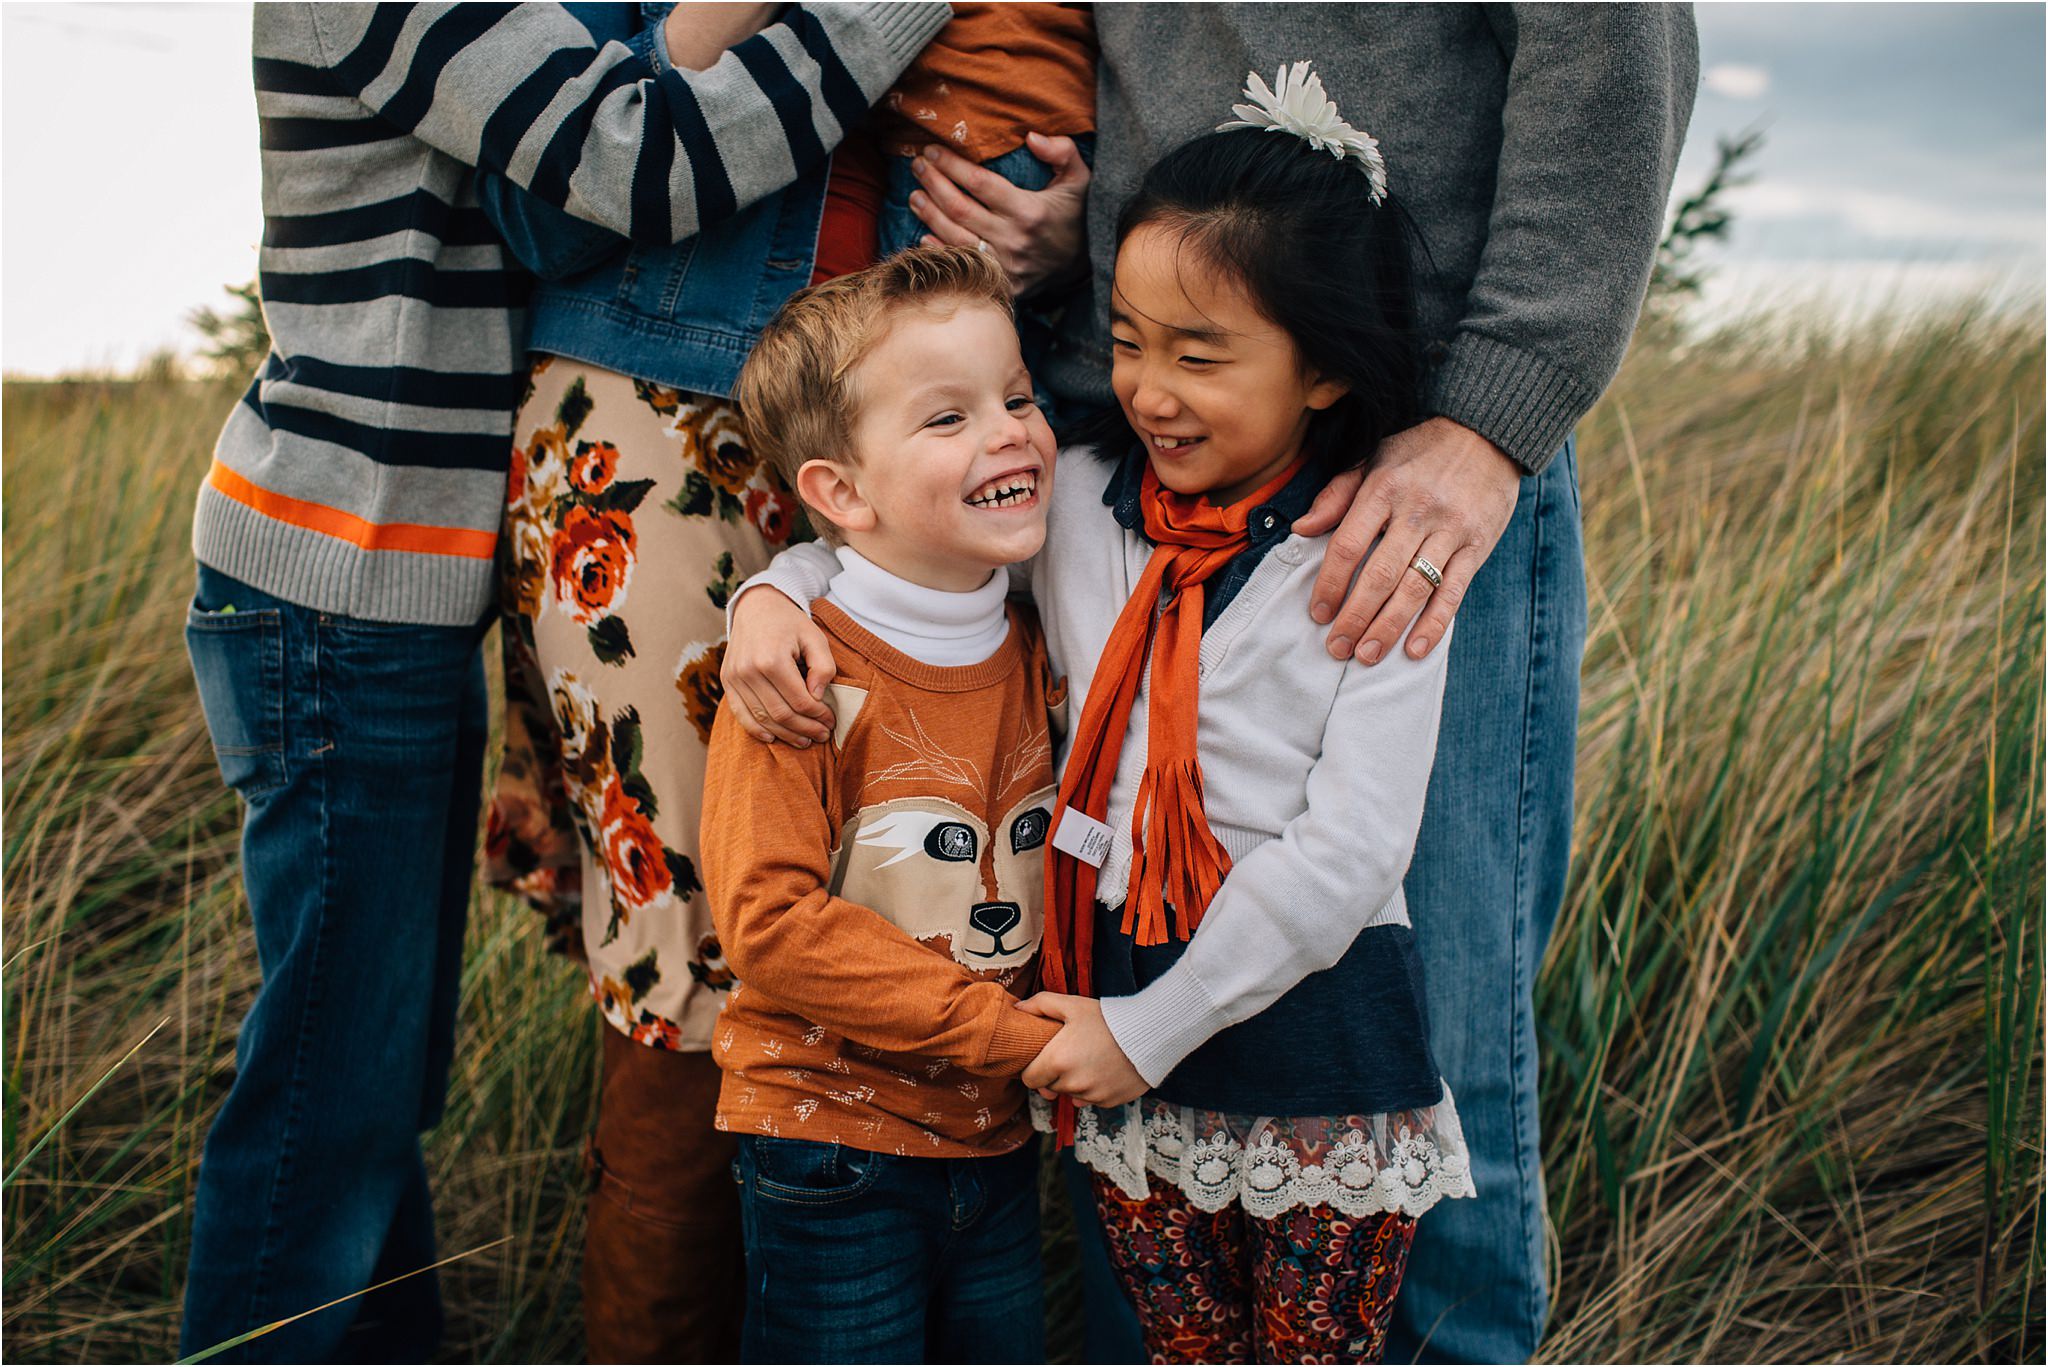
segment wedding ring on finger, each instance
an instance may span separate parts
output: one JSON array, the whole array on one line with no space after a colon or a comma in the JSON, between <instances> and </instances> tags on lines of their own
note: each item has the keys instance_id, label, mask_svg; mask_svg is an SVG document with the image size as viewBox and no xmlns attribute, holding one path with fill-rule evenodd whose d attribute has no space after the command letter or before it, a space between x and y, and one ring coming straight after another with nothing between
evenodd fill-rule
<instances>
[{"instance_id":1,"label":"wedding ring on finger","mask_svg":"<svg viewBox=\"0 0 2048 1367\"><path fill-rule=\"evenodd\" d=\"M1441 573L1436 566L1424 557L1418 555L1411 563L1411 567L1419 573L1435 588L1441 587L1442 581Z\"/></svg>"},{"instance_id":2,"label":"wedding ring on finger","mask_svg":"<svg viewBox=\"0 0 2048 1367\"><path fill-rule=\"evenodd\" d=\"M985 254L992 254L992 250L985 238L977 238L975 249L979 252Z\"/></svg>"}]
</instances>

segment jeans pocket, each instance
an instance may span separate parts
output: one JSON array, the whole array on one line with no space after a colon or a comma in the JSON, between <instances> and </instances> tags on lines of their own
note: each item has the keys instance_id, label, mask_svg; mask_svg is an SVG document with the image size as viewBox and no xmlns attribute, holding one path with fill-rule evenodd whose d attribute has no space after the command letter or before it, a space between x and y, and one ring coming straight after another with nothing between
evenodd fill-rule
<instances>
[{"instance_id":1,"label":"jeans pocket","mask_svg":"<svg viewBox=\"0 0 2048 1367\"><path fill-rule=\"evenodd\" d=\"M753 1191L762 1198L791 1204L822 1205L849 1200L866 1192L878 1179L887 1156L835 1144L783 1139L756 1135L742 1138L740 1162L744 1176L750 1176Z\"/></svg>"},{"instance_id":2,"label":"jeans pocket","mask_svg":"<svg viewBox=\"0 0 2048 1367\"><path fill-rule=\"evenodd\" d=\"M208 611L195 602L188 612L185 635L198 692L223 782L252 802L282 787L286 780L284 753L284 651L282 613L277 609Z\"/></svg>"},{"instance_id":3,"label":"jeans pocket","mask_svg":"<svg viewBox=\"0 0 2048 1367\"><path fill-rule=\"evenodd\" d=\"M461 704L477 661L482 628L377 622L323 612L315 620L322 737L339 755L417 775L436 762L432 757L450 753L464 716Z\"/></svg>"}]
</instances>

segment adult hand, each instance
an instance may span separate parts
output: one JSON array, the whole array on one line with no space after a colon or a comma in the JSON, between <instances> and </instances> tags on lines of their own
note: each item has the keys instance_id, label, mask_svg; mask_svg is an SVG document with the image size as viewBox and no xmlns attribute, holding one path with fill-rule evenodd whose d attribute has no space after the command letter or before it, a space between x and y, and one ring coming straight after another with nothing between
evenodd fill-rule
<instances>
[{"instance_id":1,"label":"adult hand","mask_svg":"<svg viewBox=\"0 0 2048 1367\"><path fill-rule=\"evenodd\" d=\"M756 740L771 742L779 740L802 748L832 735L833 715L821 698L837 671L827 639L805 611L783 593L764 586L745 592L733 605L732 624L721 668L721 684L743 729Z\"/></svg>"},{"instance_id":2,"label":"adult hand","mask_svg":"<svg viewBox=\"0 0 2048 1367\"><path fill-rule=\"evenodd\" d=\"M1516 507L1522 470L1492 442L1449 418L1434 417L1384 440L1368 474L1350 473L1331 481L1292 530L1312 537L1336 527L1313 591L1311 613L1317 623L1332 623L1326 646L1335 658L1351 654L1369 666L1385 656L1420 611L1422 617L1408 637L1407 654L1420 660L1444 637L1472 579L1496 545ZM1434 587L1412 564L1421 555L1440 571L1442 584Z\"/></svg>"},{"instance_id":3,"label":"adult hand","mask_svg":"<svg viewBox=\"0 0 2048 1367\"><path fill-rule=\"evenodd\" d=\"M1026 191L945 147L930 145L912 163L922 189L911 194L912 209L931 231L927 241L974 247L983 241L1010 275L1013 296L1022 296L1046 284L1076 277L1086 269L1084 211L1091 171L1072 138L1028 134L1029 151L1056 171L1053 180L1041 191Z\"/></svg>"},{"instance_id":4,"label":"adult hand","mask_svg":"<svg viewBox=\"0 0 2048 1367\"><path fill-rule=\"evenodd\" d=\"M714 66L727 49L757 34L774 21L781 4L727 3L676 3L664 20L663 37L672 64L686 70L704 70Z\"/></svg>"}]
</instances>

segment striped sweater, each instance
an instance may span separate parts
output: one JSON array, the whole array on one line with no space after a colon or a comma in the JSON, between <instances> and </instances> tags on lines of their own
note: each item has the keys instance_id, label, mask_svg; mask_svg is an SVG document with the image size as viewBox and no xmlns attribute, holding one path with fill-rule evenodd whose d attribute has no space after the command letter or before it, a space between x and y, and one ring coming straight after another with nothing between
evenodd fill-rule
<instances>
[{"instance_id":1,"label":"striped sweater","mask_svg":"<svg viewBox=\"0 0 2048 1367\"><path fill-rule=\"evenodd\" d=\"M801 6L700 73L673 68L656 42L656 71L621 44L594 47L585 29L557 4L258 4L252 32L266 220L258 273L273 353L224 427L194 515L194 554L203 564L297 604L363 619L436 625L473 624L487 611L521 372L525 278L476 207L474 167L490 166L549 202L645 244L676 242L774 192L820 161L948 18L945 3Z\"/></svg>"}]
</instances>

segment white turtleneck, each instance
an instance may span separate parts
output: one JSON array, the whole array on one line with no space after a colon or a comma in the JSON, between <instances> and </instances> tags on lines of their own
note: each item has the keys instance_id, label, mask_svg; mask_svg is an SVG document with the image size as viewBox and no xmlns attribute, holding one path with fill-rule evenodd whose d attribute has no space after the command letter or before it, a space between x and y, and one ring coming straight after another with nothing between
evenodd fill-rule
<instances>
[{"instance_id":1,"label":"white turtleneck","mask_svg":"<svg viewBox=\"0 0 2048 1367\"><path fill-rule=\"evenodd\" d=\"M968 592L944 591L913 583L877 565L849 547L837 548L839 571L831 577L825 597L861 627L922 664L940 667L977 665L993 656L1007 638L1010 623L1005 609L1010 577L1001 570L993 571L986 585Z\"/></svg>"}]
</instances>

